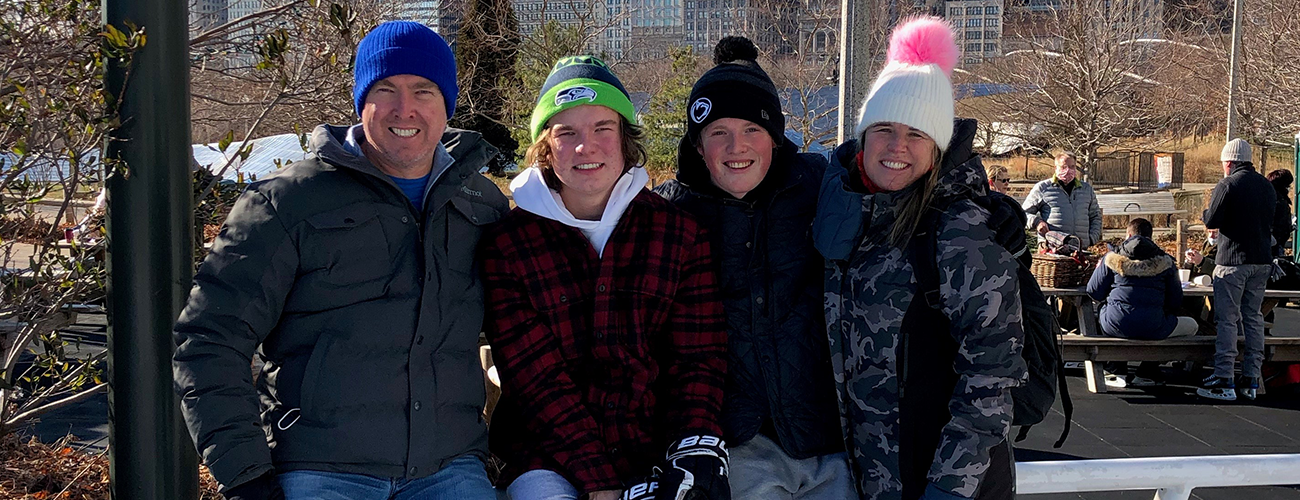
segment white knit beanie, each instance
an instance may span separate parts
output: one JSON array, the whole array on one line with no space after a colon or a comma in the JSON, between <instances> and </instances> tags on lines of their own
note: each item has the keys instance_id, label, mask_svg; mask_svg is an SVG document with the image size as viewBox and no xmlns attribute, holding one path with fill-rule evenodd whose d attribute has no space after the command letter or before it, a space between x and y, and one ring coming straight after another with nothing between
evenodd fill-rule
<instances>
[{"instance_id":1,"label":"white knit beanie","mask_svg":"<svg viewBox=\"0 0 1300 500\"><path fill-rule=\"evenodd\" d=\"M921 17L907 21L896 29L892 35L888 52L888 62L876 79L859 113L855 136L860 139L869 125L881 122L898 122L923 131L933 139L941 150L946 150L953 133L954 109L954 97L950 76L960 54L950 26L940 19L932 17Z\"/></svg>"},{"instance_id":2,"label":"white knit beanie","mask_svg":"<svg viewBox=\"0 0 1300 500\"><path fill-rule=\"evenodd\" d=\"M1245 140L1238 138L1230 141L1226 143L1221 152L1221 161L1246 162L1252 161L1252 150L1250 144Z\"/></svg>"}]
</instances>

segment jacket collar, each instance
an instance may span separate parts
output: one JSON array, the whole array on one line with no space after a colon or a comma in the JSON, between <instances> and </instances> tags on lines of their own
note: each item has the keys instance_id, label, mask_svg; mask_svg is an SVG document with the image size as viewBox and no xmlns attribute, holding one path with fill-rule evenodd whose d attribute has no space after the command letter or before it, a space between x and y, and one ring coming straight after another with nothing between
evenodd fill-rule
<instances>
[{"instance_id":1,"label":"jacket collar","mask_svg":"<svg viewBox=\"0 0 1300 500\"><path fill-rule=\"evenodd\" d=\"M345 168L387 180L387 175L383 173L362 155L357 155L349 151L344 144L350 127L323 124L316 127L308 139L308 153L333 166ZM442 137L440 147L453 162L443 177L452 178L464 178L464 175L451 175L456 174L473 173L475 165L479 166L498 152L493 147L485 142L477 132L448 128Z\"/></svg>"},{"instance_id":2,"label":"jacket collar","mask_svg":"<svg viewBox=\"0 0 1300 500\"><path fill-rule=\"evenodd\" d=\"M1118 252L1109 252L1104 260L1106 266L1116 273L1126 277L1152 277L1157 276L1173 268L1174 264L1172 257L1162 254L1146 259L1135 259L1125 256Z\"/></svg>"},{"instance_id":3,"label":"jacket collar","mask_svg":"<svg viewBox=\"0 0 1300 500\"><path fill-rule=\"evenodd\" d=\"M444 133L439 147L452 162L441 175L441 181L432 184L426 194L424 213L435 213L457 193L474 191L463 186L466 179L496 153L496 149L485 142L477 132L449 128ZM371 163L366 157L350 153L344 144L349 127L322 124L316 127L308 139L309 156L314 156L330 166L351 170L375 178L401 192L395 182Z\"/></svg>"},{"instance_id":4,"label":"jacket collar","mask_svg":"<svg viewBox=\"0 0 1300 500\"><path fill-rule=\"evenodd\" d=\"M854 139L840 145L833 153L824 177L819 196L816 221L813 228L814 243L823 256L832 260L846 260L858 244L865 225L888 222L896 199L920 187L917 183L895 192L885 192L869 195L861 191L861 182L853 179L858 169L855 159L859 149L858 140ZM977 123L974 119L958 119L954 124L954 135L946 150L939 168L939 179L933 195L933 203L937 206L944 206L957 199L981 196L988 194L988 182L979 157L972 152Z\"/></svg>"},{"instance_id":5,"label":"jacket collar","mask_svg":"<svg viewBox=\"0 0 1300 500\"><path fill-rule=\"evenodd\" d=\"M1236 175L1248 172L1256 172L1252 162L1240 162L1232 168L1229 172L1229 176Z\"/></svg>"},{"instance_id":6,"label":"jacket collar","mask_svg":"<svg viewBox=\"0 0 1300 500\"><path fill-rule=\"evenodd\" d=\"M1169 256L1151 239L1141 236L1133 236L1122 242L1116 250L1107 254L1105 265L1121 275L1128 277L1146 277L1155 276L1166 271L1174 266L1173 258Z\"/></svg>"}]
</instances>

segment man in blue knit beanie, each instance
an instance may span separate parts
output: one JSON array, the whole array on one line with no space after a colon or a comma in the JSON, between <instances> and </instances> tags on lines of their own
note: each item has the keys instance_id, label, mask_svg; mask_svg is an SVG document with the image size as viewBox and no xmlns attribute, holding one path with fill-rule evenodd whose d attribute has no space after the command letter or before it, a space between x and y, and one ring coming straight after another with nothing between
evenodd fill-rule
<instances>
[{"instance_id":1,"label":"man in blue knit beanie","mask_svg":"<svg viewBox=\"0 0 1300 500\"><path fill-rule=\"evenodd\" d=\"M496 492L488 481L484 378L477 354L485 303L475 255L482 229L506 213L509 204L496 186L478 173L497 152L475 132L446 129L457 100L456 67L450 48L438 34L416 22L387 22L375 28L357 45L354 72L354 105L361 123L351 126L320 125L310 134L308 157L250 185L235 204L197 275L187 304L175 326L174 376L185 420L198 449L228 500L496 500Z\"/></svg>"}]
</instances>

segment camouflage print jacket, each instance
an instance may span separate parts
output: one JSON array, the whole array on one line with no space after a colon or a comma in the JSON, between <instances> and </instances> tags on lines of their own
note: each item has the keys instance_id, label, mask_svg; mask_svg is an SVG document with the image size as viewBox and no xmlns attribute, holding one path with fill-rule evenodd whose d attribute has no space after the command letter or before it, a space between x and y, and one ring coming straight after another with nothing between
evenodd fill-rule
<instances>
[{"instance_id":1,"label":"camouflage print jacket","mask_svg":"<svg viewBox=\"0 0 1300 500\"><path fill-rule=\"evenodd\" d=\"M862 499L900 499L903 494L899 470L899 398L896 351L905 317L918 286L905 250L889 246L885 239L896 217L896 201L916 185L894 193L862 194L860 181L852 180L846 165L852 165L858 148L855 140L838 148L824 179L813 235L820 252L827 258L826 315L842 420L856 486ZM944 162L934 197L950 208L939 219L936 255L942 311L950 320L957 351L954 366L957 382L948 405L953 418L945 425L927 475L926 497L974 497L984 471L990 467L989 450L1007 438L1012 418L1010 390L1026 377L1026 367L1020 355L1023 337L1015 262L1010 254L993 240L993 234L986 225L989 213L966 198L987 188L978 157L957 165Z\"/></svg>"}]
</instances>

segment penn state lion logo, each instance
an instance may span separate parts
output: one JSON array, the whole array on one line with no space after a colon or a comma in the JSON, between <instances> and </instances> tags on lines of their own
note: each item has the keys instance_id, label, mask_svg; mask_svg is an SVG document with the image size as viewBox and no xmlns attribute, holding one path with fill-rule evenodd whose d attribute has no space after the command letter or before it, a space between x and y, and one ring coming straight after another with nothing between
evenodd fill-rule
<instances>
[{"instance_id":1,"label":"penn state lion logo","mask_svg":"<svg viewBox=\"0 0 1300 500\"><path fill-rule=\"evenodd\" d=\"M712 105L711 101L707 98L700 98L693 103L690 110L691 119L697 124L702 122L708 116L711 111Z\"/></svg>"},{"instance_id":2,"label":"penn state lion logo","mask_svg":"<svg viewBox=\"0 0 1300 500\"><path fill-rule=\"evenodd\" d=\"M590 102L594 102L597 97L596 91L586 86L577 86L564 89L557 93L554 102L556 106L560 106L569 103L577 101L582 99L586 99Z\"/></svg>"}]
</instances>

